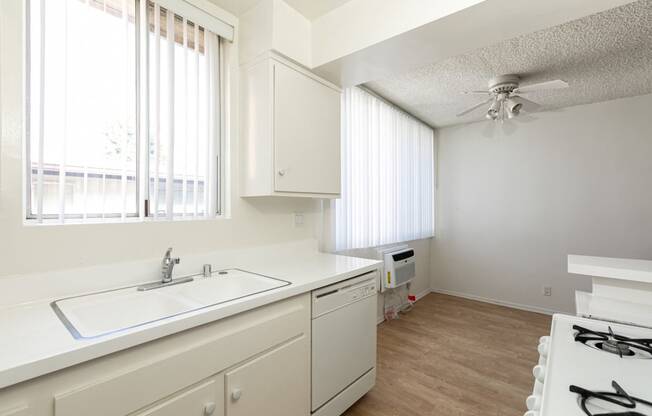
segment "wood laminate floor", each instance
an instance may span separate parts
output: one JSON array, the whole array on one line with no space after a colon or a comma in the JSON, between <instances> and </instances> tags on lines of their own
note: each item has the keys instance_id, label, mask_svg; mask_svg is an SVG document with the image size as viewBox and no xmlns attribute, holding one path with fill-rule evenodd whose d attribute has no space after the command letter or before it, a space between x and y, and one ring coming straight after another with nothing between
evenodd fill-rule
<instances>
[{"instance_id":1,"label":"wood laminate floor","mask_svg":"<svg viewBox=\"0 0 652 416\"><path fill-rule=\"evenodd\" d=\"M381 324L378 329L378 372L376 387L347 411L345 416L522 416L526 410L525 399L531 393L533 382L532 369L538 359L537 345L540 336L549 334L551 320L549 316L450 296L432 293L420 300L410 312L399 319Z\"/></svg>"}]
</instances>

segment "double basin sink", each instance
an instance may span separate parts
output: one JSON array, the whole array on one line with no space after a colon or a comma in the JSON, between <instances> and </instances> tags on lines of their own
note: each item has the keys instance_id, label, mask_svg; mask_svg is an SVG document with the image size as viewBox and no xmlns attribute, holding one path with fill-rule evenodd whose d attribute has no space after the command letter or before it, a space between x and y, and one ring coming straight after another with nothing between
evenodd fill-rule
<instances>
[{"instance_id":1,"label":"double basin sink","mask_svg":"<svg viewBox=\"0 0 652 416\"><path fill-rule=\"evenodd\" d=\"M60 299L51 303L52 308L71 334L78 339L91 339L115 333L191 312L225 303L289 285L289 282L237 269L230 269L212 273L209 277L196 277L191 281L179 284L165 286L152 290L142 291L136 286Z\"/></svg>"}]
</instances>

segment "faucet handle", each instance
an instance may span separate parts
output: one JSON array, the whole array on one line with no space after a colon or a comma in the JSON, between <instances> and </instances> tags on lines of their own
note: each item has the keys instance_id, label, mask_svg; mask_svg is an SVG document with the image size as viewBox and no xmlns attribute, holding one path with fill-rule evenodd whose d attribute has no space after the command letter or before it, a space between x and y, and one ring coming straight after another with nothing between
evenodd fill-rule
<instances>
[{"instance_id":1,"label":"faucet handle","mask_svg":"<svg viewBox=\"0 0 652 416\"><path fill-rule=\"evenodd\" d=\"M212 274L212 265L210 264L204 264L203 267L203 273L202 273L204 277L210 277Z\"/></svg>"},{"instance_id":2,"label":"faucet handle","mask_svg":"<svg viewBox=\"0 0 652 416\"><path fill-rule=\"evenodd\" d=\"M164 258L169 258L171 255L171 253L173 249L172 247L169 247L166 251L164 255Z\"/></svg>"}]
</instances>

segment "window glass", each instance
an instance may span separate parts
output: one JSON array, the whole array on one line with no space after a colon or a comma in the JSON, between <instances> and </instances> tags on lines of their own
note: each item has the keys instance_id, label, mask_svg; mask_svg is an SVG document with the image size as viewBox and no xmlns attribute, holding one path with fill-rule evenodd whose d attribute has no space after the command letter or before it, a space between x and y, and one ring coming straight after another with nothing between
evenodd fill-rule
<instances>
[{"instance_id":1,"label":"window glass","mask_svg":"<svg viewBox=\"0 0 652 416\"><path fill-rule=\"evenodd\" d=\"M30 217L58 217L62 214L67 217L130 216L137 214L137 181L136 98L135 5L134 0L108 1L104 2L71 0L29 0L29 136Z\"/></svg>"}]
</instances>

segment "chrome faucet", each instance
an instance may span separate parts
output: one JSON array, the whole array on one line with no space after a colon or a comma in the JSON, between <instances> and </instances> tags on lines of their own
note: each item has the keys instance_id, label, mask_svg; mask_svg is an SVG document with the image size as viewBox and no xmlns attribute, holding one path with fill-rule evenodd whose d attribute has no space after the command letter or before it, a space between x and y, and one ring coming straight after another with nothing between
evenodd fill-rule
<instances>
[{"instance_id":1,"label":"chrome faucet","mask_svg":"<svg viewBox=\"0 0 652 416\"><path fill-rule=\"evenodd\" d=\"M170 246L167 250L162 261L161 269L161 273L162 277L161 283L168 283L172 281L172 276L173 270L175 265L180 263L180 258L177 257L172 259L171 254L172 249Z\"/></svg>"},{"instance_id":2,"label":"chrome faucet","mask_svg":"<svg viewBox=\"0 0 652 416\"><path fill-rule=\"evenodd\" d=\"M175 258L171 257L172 248L168 248L161 263L161 280L154 282L145 284L138 287L138 291L146 291L193 281L193 277L189 276L178 278L173 280L172 277L174 266L180 263L180 258Z\"/></svg>"}]
</instances>

